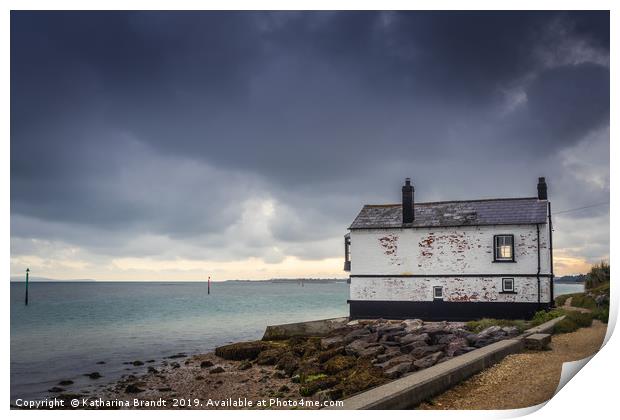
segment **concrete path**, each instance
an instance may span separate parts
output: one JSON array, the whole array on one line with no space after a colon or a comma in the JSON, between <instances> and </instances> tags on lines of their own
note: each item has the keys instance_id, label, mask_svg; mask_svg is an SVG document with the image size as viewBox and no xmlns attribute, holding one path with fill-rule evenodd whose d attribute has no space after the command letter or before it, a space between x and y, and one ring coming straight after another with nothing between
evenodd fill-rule
<instances>
[{"instance_id":1,"label":"concrete path","mask_svg":"<svg viewBox=\"0 0 620 420\"><path fill-rule=\"evenodd\" d=\"M602 345L607 325L595 320L592 327L580 329L572 333L552 336L551 351L535 352L528 352L510 355L494 366L474 376L428 402L420 405L417 409L504 409L521 408L539 404L551 398L557 387L561 372L562 363L582 359L598 351Z\"/></svg>"}]
</instances>

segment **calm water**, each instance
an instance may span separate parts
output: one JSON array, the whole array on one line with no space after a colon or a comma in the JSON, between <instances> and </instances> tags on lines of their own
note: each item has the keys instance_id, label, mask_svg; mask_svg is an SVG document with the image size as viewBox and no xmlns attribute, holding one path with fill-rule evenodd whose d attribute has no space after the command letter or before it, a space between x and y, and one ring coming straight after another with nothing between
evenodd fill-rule
<instances>
[{"instance_id":1,"label":"calm water","mask_svg":"<svg viewBox=\"0 0 620 420\"><path fill-rule=\"evenodd\" d=\"M11 398L41 397L61 379L71 379L76 383L66 388L68 392L90 389L112 381L124 374L144 371L146 366L137 368L124 365L125 361L156 359L158 364L163 357L180 352L192 353L208 351L219 345L234 341L260 339L266 325L343 316L348 315L348 285L344 283L306 284L304 288L296 284L258 283L212 283L211 295L207 295L207 283L186 282L180 283L149 282L115 283L110 282L46 283L30 284L30 304L26 308L23 303L24 283L11 283ZM91 380L82 374L98 370L104 377L98 380ZM97 365L97 361L105 361L105 365Z\"/></svg>"},{"instance_id":2,"label":"calm water","mask_svg":"<svg viewBox=\"0 0 620 420\"><path fill-rule=\"evenodd\" d=\"M566 294L579 293L584 291L584 283L570 284L554 283L554 292L555 296L565 295Z\"/></svg>"}]
</instances>

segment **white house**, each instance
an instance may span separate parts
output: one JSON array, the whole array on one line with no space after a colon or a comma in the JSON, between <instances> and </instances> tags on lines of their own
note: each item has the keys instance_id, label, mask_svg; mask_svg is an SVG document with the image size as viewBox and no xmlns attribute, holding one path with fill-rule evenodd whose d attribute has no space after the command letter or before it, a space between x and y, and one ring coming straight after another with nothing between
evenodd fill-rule
<instances>
[{"instance_id":1,"label":"white house","mask_svg":"<svg viewBox=\"0 0 620 420\"><path fill-rule=\"evenodd\" d=\"M414 189L408 177L402 189L402 204L365 205L352 223L345 238L345 270L350 272L350 318L419 318L429 320L465 320L486 317L519 319L530 317L538 310L553 306L553 271L551 209L547 197L547 186L544 178L538 178L538 197L414 203Z\"/></svg>"}]
</instances>

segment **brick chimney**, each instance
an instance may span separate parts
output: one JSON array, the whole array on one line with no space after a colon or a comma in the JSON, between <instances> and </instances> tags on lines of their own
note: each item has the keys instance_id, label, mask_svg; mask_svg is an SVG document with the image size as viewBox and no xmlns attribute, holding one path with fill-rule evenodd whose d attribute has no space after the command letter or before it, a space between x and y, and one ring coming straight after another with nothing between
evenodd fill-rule
<instances>
[{"instance_id":1,"label":"brick chimney","mask_svg":"<svg viewBox=\"0 0 620 420\"><path fill-rule=\"evenodd\" d=\"M548 196L547 195L547 185L545 179L545 177L539 177L538 179L538 183L537 187L538 191L538 199L541 200L547 200Z\"/></svg>"},{"instance_id":2,"label":"brick chimney","mask_svg":"<svg viewBox=\"0 0 620 420\"><path fill-rule=\"evenodd\" d=\"M410 178L406 178L405 184L402 188L402 204L403 224L408 224L413 223L414 219L414 188L411 182Z\"/></svg>"}]
</instances>

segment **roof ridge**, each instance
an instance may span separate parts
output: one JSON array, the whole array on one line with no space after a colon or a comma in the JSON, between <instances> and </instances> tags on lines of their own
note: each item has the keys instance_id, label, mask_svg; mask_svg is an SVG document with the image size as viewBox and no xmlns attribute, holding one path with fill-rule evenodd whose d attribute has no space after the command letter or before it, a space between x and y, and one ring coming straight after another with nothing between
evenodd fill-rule
<instances>
[{"instance_id":1,"label":"roof ridge","mask_svg":"<svg viewBox=\"0 0 620 420\"><path fill-rule=\"evenodd\" d=\"M502 201L530 200L538 200L538 197L520 197L518 198L501 198L485 199L463 200L449 200L445 201L423 202L415 202L414 205L429 205L451 203L456 203L479 202ZM364 207L401 207L403 204L398 203L396 204L365 204ZM546 200L539 200L542 201L548 201Z\"/></svg>"}]
</instances>

